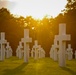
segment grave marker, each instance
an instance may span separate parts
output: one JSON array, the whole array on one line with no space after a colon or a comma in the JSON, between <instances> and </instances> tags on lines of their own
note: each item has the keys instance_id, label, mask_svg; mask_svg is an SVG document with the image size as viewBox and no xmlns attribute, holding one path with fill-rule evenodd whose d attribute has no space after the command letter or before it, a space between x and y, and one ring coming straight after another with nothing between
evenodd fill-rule
<instances>
[{"instance_id":1,"label":"grave marker","mask_svg":"<svg viewBox=\"0 0 76 75\"><path fill-rule=\"evenodd\" d=\"M24 32L24 62L28 62L29 56L29 43L32 42L32 38L29 37L29 29L25 29Z\"/></svg>"},{"instance_id":2,"label":"grave marker","mask_svg":"<svg viewBox=\"0 0 76 75\"><path fill-rule=\"evenodd\" d=\"M73 56L73 52L71 51L74 49L71 48L71 44L68 44L67 52L68 56L68 60L72 60Z\"/></svg>"},{"instance_id":3,"label":"grave marker","mask_svg":"<svg viewBox=\"0 0 76 75\"><path fill-rule=\"evenodd\" d=\"M5 33L3 32L1 32L0 39L0 46L1 50L0 55L0 59L2 62L5 58L5 45L7 42L5 39Z\"/></svg>"},{"instance_id":4,"label":"grave marker","mask_svg":"<svg viewBox=\"0 0 76 75\"><path fill-rule=\"evenodd\" d=\"M69 41L70 39L70 35L67 35L66 32L66 24L59 24L59 35L56 35L57 42L58 40L59 42L59 66L63 67L66 66L65 55L66 51L65 53L66 47L66 41Z\"/></svg>"}]
</instances>

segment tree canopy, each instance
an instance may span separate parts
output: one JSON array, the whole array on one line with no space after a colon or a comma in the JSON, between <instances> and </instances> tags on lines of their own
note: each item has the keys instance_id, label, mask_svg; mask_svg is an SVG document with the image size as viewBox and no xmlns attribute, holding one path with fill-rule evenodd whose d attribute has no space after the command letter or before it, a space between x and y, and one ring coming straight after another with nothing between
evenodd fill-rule
<instances>
[{"instance_id":1,"label":"tree canopy","mask_svg":"<svg viewBox=\"0 0 76 75\"><path fill-rule=\"evenodd\" d=\"M58 34L58 30L60 22L61 23L66 23L67 27L67 33L71 34L71 41L68 43L71 43L74 50L76 49L76 43L75 41L76 37L75 32L76 34L76 0L66 0L69 2L66 5L65 10L56 17L54 18L52 17L48 18L47 16L43 16L45 17L41 20L32 18L32 16L22 17L24 16L16 17L12 14L11 15L10 11L5 8L1 8L0 11L0 32L5 32L6 36L6 38L10 43L11 47L12 46L14 53L15 56L15 52L19 42L24 35L23 36L24 32L24 29L27 28L30 30L30 37L32 37L33 41L33 43L29 45L31 45L31 47L32 47L34 43L34 40L37 39L39 43L39 45L40 43L46 52L46 56L50 55L48 54L50 50L51 46L52 45L54 40L54 36Z\"/></svg>"}]
</instances>

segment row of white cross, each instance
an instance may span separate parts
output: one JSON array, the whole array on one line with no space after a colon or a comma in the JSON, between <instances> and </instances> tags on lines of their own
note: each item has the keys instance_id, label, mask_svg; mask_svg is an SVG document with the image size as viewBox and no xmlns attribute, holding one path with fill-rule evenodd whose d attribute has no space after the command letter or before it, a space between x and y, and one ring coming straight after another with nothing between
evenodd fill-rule
<instances>
[{"instance_id":1,"label":"row of white cross","mask_svg":"<svg viewBox=\"0 0 76 75\"><path fill-rule=\"evenodd\" d=\"M25 29L24 32L24 39L23 37L19 43L19 47L18 45L16 52L16 56L19 57L20 60L23 56L24 58L24 62L28 62L29 60L30 54L31 52L31 57L35 57L33 58L36 59L40 58L45 57L45 52L41 46L42 45L38 45L38 41L36 40L35 39L35 44L32 49L30 53L29 43L32 42L32 38L29 38L29 29ZM24 44L24 46L21 45Z\"/></svg>"},{"instance_id":2,"label":"row of white cross","mask_svg":"<svg viewBox=\"0 0 76 75\"><path fill-rule=\"evenodd\" d=\"M12 56L12 50L10 45L9 47L9 41L8 43L6 39L5 41L5 34L6 33L2 32L0 34L0 61L4 61L5 58L8 58Z\"/></svg>"},{"instance_id":3,"label":"row of white cross","mask_svg":"<svg viewBox=\"0 0 76 75\"><path fill-rule=\"evenodd\" d=\"M40 58L44 58L45 56L45 52L43 48L42 49L41 45L38 45L38 41L36 40L35 39L35 44L32 49L31 52L31 57L34 57L36 59Z\"/></svg>"},{"instance_id":4,"label":"row of white cross","mask_svg":"<svg viewBox=\"0 0 76 75\"><path fill-rule=\"evenodd\" d=\"M36 40L35 39L35 43L31 51L30 52L29 44L28 47L28 57L29 59L31 53L31 57L32 57L37 60L38 58L42 58L45 57L45 52L43 48L42 49L41 45L38 45L38 41ZM23 46L21 41L20 40L19 45L16 51L16 56L19 57L20 60L23 56L24 58L24 46Z\"/></svg>"},{"instance_id":5,"label":"row of white cross","mask_svg":"<svg viewBox=\"0 0 76 75\"><path fill-rule=\"evenodd\" d=\"M68 44L68 48L66 50L66 41L72 40L71 39L71 35L67 35L66 32L66 24L60 24L59 27L59 35L55 35L54 42L54 43L51 48L50 53L50 59L51 57L54 61L58 61L59 62L59 66L64 67L66 66L66 57L69 61L70 60L73 58L73 49L71 48L71 44ZM76 50L75 52L75 59L76 57Z\"/></svg>"},{"instance_id":6,"label":"row of white cross","mask_svg":"<svg viewBox=\"0 0 76 75\"><path fill-rule=\"evenodd\" d=\"M58 55L59 66L63 67L66 66L66 41L70 41L71 40L71 36L66 34L66 24L60 24L59 27L59 35L55 35L54 41L54 45L52 45L52 49L54 49L54 54L55 52L54 56L54 60L57 60L57 53ZM24 57L24 62L28 62L29 60L29 51L30 51L29 47L29 43L32 42L32 38L29 37L29 29L25 29L24 32L24 39L23 37L19 43L19 45L16 51L16 52L19 51L20 51L20 52L16 54L21 60L22 56ZM36 41L35 40L35 45L33 47L31 51L31 56L35 58L36 59L43 57L45 57L45 52L41 46L37 44L39 43ZM4 37L2 33L0 42L1 48L1 53L0 51L1 55L0 55L2 59L2 52L4 49L4 44L7 42ZM25 46L22 46L22 42L24 45ZM57 51L58 48L58 53ZM52 56L52 51L51 54ZM67 51L69 51L68 49Z\"/></svg>"},{"instance_id":7,"label":"row of white cross","mask_svg":"<svg viewBox=\"0 0 76 75\"><path fill-rule=\"evenodd\" d=\"M57 60L57 47L59 49L58 54L58 55L59 61L58 59L59 63L59 66L65 66L66 64L65 57L66 53L65 55L66 51L65 53L66 47L66 41L69 41L71 38L71 36L66 34L66 24L60 24L59 27L59 35L55 35L54 41L54 45L51 47L54 48L54 54L55 52L54 56L54 60ZM58 43L58 44L57 45L57 43Z\"/></svg>"},{"instance_id":8,"label":"row of white cross","mask_svg":"<svg viewBox=\"0 0 76 75\"><path fill-rule=\"evenodd\" d=\"M58 61L59 57L59 49L54 46L56 45L52 45L51 49L50 50L50 59L51 57L54 61ZM69 60L72 60L73 58L73 49L71 48L71 44L68 44L68 47L65 51L65 58Z\"/></svg>"}]
</instances>

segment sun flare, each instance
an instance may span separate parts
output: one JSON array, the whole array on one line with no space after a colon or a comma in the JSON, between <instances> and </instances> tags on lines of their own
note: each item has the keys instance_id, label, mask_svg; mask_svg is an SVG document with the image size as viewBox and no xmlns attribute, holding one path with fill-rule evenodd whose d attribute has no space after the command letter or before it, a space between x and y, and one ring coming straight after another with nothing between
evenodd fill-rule
<instances>
[{"instance_id":1,"label":"sun flare","mask_svg":"<svg viewBox=\"0 0 76 75\"><path fill-rule=\"evenodd\" d=\"M11 3L7 3L7 6L9 7L7 7L10 11L11 13L17 15L21 15L25 17L27 16L31 16L35 18L39 18L40 19L47 15L48 16L53 16L54 17L58 15L61 11L62 10L64 9L67 2L66 0L57 0L59 1L53 0L8 0L8 2L13 2Z\"/></svg>"}]
</instances>

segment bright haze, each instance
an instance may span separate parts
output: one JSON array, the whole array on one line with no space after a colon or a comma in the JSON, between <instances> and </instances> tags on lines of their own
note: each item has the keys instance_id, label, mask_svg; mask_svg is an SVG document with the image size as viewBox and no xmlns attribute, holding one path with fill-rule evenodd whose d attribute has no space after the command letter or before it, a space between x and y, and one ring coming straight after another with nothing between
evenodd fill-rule
<instances>
[{"instance_id":1,"label":"bright haze","mask_svg":"<svg viewBox=\"0 0 76 75\"><path fill-rule=\"evenodd\" d=\"M45 16L47 15L48 17L53 16L51 17L56 17L61 11L62 10L64 9L67 2L67 0L0 0L0 8L4 7L7 8L8 8L8 9L12 14L17 15L24 16L24 17L28 16L32 16L32 17L37 19L41 19Z\"/></svg>"}]
</instances>

